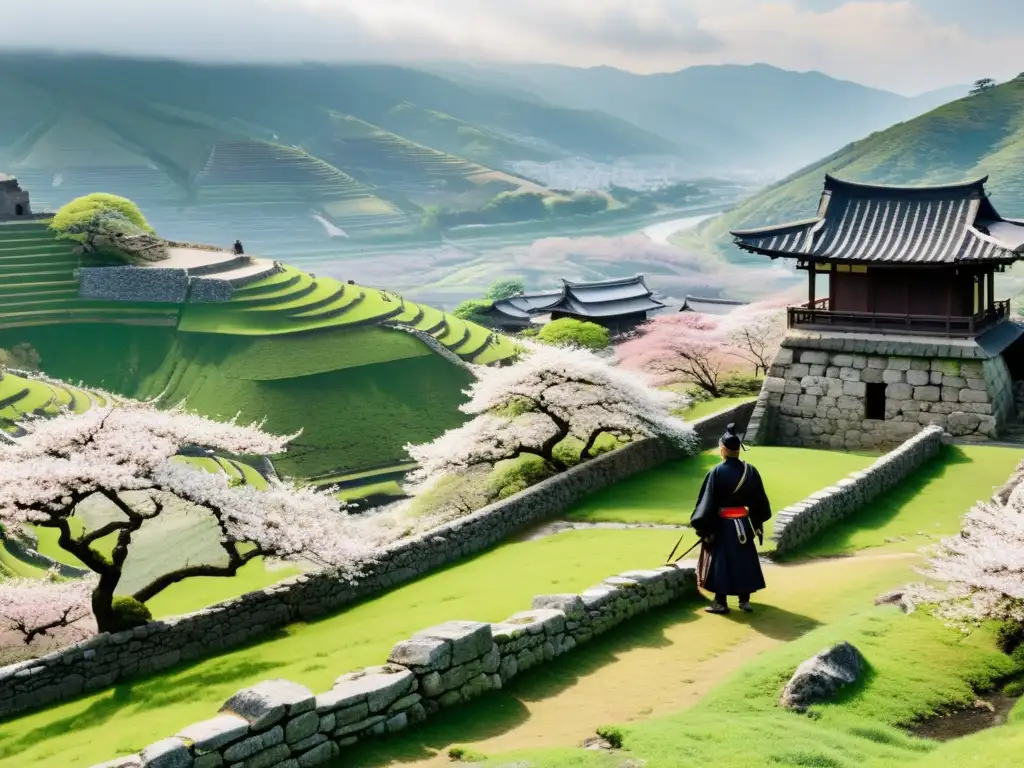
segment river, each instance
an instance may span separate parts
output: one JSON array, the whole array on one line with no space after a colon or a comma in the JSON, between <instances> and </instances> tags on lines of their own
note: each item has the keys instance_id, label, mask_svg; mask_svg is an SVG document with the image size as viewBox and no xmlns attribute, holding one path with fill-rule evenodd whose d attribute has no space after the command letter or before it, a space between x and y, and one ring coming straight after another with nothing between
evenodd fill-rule
<instances>
[{"instance_id":1,"label":"river","mask_svg":"<svg viewBox=\"0 0 1024 768\"><path fill-rule=\"evenodd\" d=\"M658 223L645 227L640 231L654 242L662 244L668 244L669 238L678 232L692 228L707 220L716 217L717 213L686 217Z\"/></svg>"}]
</instances>

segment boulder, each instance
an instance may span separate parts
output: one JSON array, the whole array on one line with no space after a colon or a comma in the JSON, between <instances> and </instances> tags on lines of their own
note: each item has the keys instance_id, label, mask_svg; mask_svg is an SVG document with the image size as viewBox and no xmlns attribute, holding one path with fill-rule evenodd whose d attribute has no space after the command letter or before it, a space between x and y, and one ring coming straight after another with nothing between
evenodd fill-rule
<instances>
[{"instance_id":1,"label":"boulder","mask_svg":"<svg viewBox=\"0 0 1024 768\"><path fill-rule=\"evenodd\" d=\"M784 688L779 702L780 706L798 711L805 711L810 704L826 700L834 696L843 686L856 682L862 671L865 661L858 649L848 642L842 642L818 654L802 663Z\"/></svg>"},{"instance_id":2,"label":"boulder","mask_svg":"<svg viewBox=\"0 0 1024 768\"><path fill-rule=\"evenodd\" d=\"M875 605L897 605L905 613L912 613L915 609L914 605L906 596L904 590L900 589L896 589L881 595L874 600Z\"/></svg>"}]
</instances>

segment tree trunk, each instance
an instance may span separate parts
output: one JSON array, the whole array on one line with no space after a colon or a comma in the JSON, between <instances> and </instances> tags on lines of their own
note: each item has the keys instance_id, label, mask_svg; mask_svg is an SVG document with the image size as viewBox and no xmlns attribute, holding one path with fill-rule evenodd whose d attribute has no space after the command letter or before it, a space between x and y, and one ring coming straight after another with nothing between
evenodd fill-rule
<instances>
[{"instance_id":1,"label":"tree trunk","mask_svg":"<svg viewBox=\"0 0 1024 768\"><path fill-rule=\"evenodd\" d=\"M117 619L112 607L114 593L122 573L118 572L101 575L99 582L92 595L91 600L92 613L96 621L99 633L117 631Z\"/></svg>"}]
</instances>

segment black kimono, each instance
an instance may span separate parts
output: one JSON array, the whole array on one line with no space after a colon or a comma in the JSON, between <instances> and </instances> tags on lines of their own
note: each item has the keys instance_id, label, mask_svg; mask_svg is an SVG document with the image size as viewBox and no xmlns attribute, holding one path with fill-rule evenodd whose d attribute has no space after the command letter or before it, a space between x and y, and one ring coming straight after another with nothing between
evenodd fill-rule
<instances>
[{"instance_id":1,"label":"black kimono","mask_svg":"<svg viewBox=\"0 0 1024 768\"><path fill-rule=\"evenodd\" d=\"M704 539L713 535L713 542L704 545L710 560L702 588L717 595L746 595L766 587L755 544L755 530L762 530L765 523L771 516L770 506L760 475L754 467L736 458L728 458L711 470L706 476L690 521L691 527ZM747 507L749 516L739 519L729 519L721 516L721 509L731 507Z\"/></svg>"}]
</instances>

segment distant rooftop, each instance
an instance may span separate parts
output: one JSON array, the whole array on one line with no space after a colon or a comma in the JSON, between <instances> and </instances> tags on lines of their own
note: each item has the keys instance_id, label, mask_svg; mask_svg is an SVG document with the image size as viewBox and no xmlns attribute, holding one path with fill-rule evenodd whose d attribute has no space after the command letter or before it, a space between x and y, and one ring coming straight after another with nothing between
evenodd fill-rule
<instances>
[{"instance_id":1,"label":"distant rooftop","mask_svg":"<svg viewBox=\"0 0 1024 768\"><path fill-rule=\"evenodd\" d=\"M1024 222L1005 219L998 214L983 188L989 177L963 183L938 186L888 186L848 182L826 175L817 215L804 221L732 232L738 247L753 253L810 260L915 264L1009 263L1021 258L1024 245Z\"/></svg>"},{"instance_id":2,"label":"distant rooftop","mask_svg":"<svg viewBox=\"0 0 1024 768\"><path fill-rule=\"evenodd\" d=\"M708 314L723 315L728 314L741 306L745 306L747 302L720 298L697 297L687 295L679 311L681 312L690 311L702 314Z\"/></svg>"},{"instance_id":3,"label":"distant rooftop","mask_svg":"<svg viewBox=\"0 0 1024 768\"><path fill-rule=\"evenodd\" d=\"M554 312L579 316L599 318L642 313L664 309L666 305L647 288L642 274L631 277L588 282L564 280L560 290L523 294L494 302L490 313L509 320L527 323L537 316Z\"/></svg>"}]
</instances>

